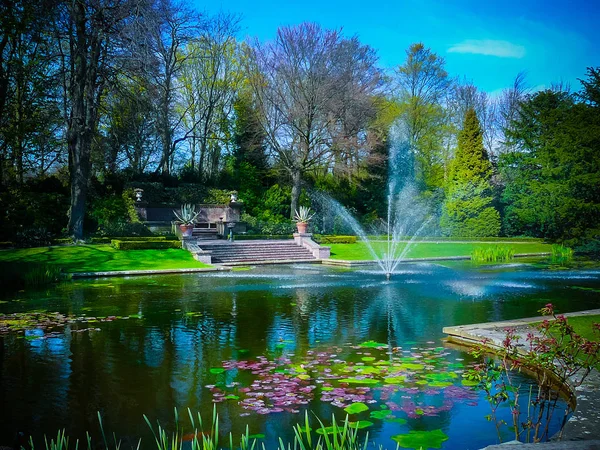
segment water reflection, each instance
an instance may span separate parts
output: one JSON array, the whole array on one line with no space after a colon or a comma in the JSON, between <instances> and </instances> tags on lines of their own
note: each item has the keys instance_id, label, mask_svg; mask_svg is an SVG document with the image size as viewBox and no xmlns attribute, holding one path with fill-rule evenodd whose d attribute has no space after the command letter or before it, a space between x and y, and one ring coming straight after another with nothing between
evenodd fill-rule
<instances>
[{"instance_id":1,"label":"water reflection","mask_svg":"<svg viewBox=\"0 0 600 450\"><path fill-rule=\"evenodd\" d=\"M15 335L0 336L0 404L9 406L0 409L0 443L10 443L16 429L39 436L63 428L80 439L86 429L98 437L97 412L102 414L107 429L133 442L139 437L150 438L142 413L168 426L172 421L173 407L201 410L208 419L213 405L213 395L205 386L216 381L212 370L228 360L253 360L261 356L300 360L314 350L348 346L371 340L406 349L440 345L444 326L530 316L550 300L561 312L600 307L597 292L587 289L600 287L600 270L554 272L532 265L490 266L474 269L461 265L414 264L402 266L389 283L382 280L380 273L367 270L357 271L316 266L268 267L243 272L84 281L62 284L55 289L19 294L21 301L1 305L6 312L41 309L94 317L119 316L123 319L93 324L101 331L71 332L70 325L58 336L46 339L20 338ZM468 434L475 449L486 445L494 435L493 426L485 421L486 407L480 400L478 406L456 403L451 410L440 410L436 416L411 419L411 430L442 429L450 437L443 448L464 448L464 436ZM285 413L239 417L245 411L233 402L218 405L223 431L241 434L249 423L250 432L291 438L291 427L299 421L300 415ZM375 420L369 435L389 448L395 447L390 437L404 429L400 425ZM307 408L324 418L345 413L329 403L313 401ZM461 352L450 349L449 362L455 362L468 358ZM246 375L237 371L227 372L226 384ZM420 402L418 395L414 396L404 401Z\"/></svg>"}]
</instances>

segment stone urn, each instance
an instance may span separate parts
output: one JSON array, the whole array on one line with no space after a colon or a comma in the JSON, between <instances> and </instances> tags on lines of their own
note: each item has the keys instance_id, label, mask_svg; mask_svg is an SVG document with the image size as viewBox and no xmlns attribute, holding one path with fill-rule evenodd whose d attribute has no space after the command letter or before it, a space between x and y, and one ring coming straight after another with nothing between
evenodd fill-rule
<instances>
[{"instance_id":1,"label":"stone urn","mask_svg":"<svg viewBox=\"0 0 600 450\"><path fill-rule=\"evenodd\" d=\"M180 224L179 227L182 233L182 236L185 237L192 237L193 234L194 224Z\"/></svg>"},{"instance_id":2,"label":"stone urn","mask_svg":"<svg viewBox=\"0 0 600 450\"><path fill-rule=\"evenodd\" d=\"M308 222L297 222L296 225L297 225L297 229L299 234L307 234Z\"/></svg>"}]
</instances>

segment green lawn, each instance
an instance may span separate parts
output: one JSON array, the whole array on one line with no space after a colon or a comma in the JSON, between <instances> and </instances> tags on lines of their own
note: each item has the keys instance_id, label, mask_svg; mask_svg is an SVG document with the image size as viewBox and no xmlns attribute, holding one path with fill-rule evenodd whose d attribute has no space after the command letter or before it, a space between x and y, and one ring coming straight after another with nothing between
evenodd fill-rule
<instances>
[{"instance_id":1,"label":"green lawn","mask_svg":"<svg viewBox=\"0 0 600 450\"><path fill-rule=\"evenodd\" d=\"M568 323L573 327L575 332L581 336L589 340L594 341L598 341L600 337L597 332L593 332L593 323L600 323L600 315L590 315L588 316L584 316L568 317Z\"/></svg>"},{"instance_id":2,"label":"green lawn","mask_svg":"<svg viewBox=\"0 0 600 450\"><path fill-rule=\"evenodd\" d=\"M515 249L515 253L530 253L551 252L551 245L536 242L508 243L499 242L483 243L463 242L459 243L447 242L416 242L411 245L405 257L412 258L441 257L456 256L469 256L475 247L481 247L496 246L503 247L511 247ZM362 242L358 242L354 244L331 244L331 258L342 260L370 260L374 259L372 255L369 251L366 244ZM383 242L374 242L373 247L378 255L382 255L387 250L387 243ZM399 244L402 247L407 244Z\"/></svg>"},{"instance_id":3,"label":"green lawn","mask_svg":"<svg viewBox=\"0 0 600 450\"><path fill-rule=\"evenodd\" d=\"M79 245L77 246L62 246L7 250L0 250L0 262L3 266L7 264L57 264L67 273L78 272L105 271L177 269L186 268L202 268L211 266L194 260L188 251L180 249L148 250L117 250L109 245Z\"/></svg>"}]
</instances>

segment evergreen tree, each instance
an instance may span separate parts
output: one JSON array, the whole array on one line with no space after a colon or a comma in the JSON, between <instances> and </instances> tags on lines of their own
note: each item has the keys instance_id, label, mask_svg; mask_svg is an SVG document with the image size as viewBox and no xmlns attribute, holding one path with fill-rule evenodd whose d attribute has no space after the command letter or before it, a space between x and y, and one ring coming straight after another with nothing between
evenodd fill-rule
<instances>
[{"instance_id":1,"label":"evergreen tree","mask_svg":"<svg viewBox=\"0 0 600 450\"><path fill-rule=\"evenodd\" d=\"M492 205L493 199L490 181L492 174L492 167L487 153L483 145L483 133L474 109L470 108L465 115L463 128L458 137L458 146L454 160L452 164L450 178L447 188L447 196L441 221L441 226L445 233L452 236L472 237L498 236L500 229L500 217L498 212Z\"/></svg>"}]
</instances>

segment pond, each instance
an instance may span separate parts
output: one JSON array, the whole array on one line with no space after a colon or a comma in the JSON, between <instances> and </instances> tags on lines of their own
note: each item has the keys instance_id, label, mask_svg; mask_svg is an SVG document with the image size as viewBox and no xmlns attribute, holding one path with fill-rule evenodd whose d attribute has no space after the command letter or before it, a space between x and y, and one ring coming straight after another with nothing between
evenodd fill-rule
<instances>
[{"instance_id":1,"label":"pond","mask_svg":"<svg viewBox=\"0 0 600 450\"><path fill-rule=\"evenodd\" d=\"M560 313L600 307L600 268L593 266L556 270L542 262L530 261L511 264L474 266L470 263L426 264L403 264L389 283L375 270L333 268L317 265L271 266L221 273L102 279L67 282L44 290L23 292L3 299L0 310L3 314L37 311L60 312L63 324L52 329L0 333L0 444L10 443L17 430L32 435L37 441L64 428L72 438L84 439L86 430L98 438L98 411L103 418L104 428L133 446L141 436L144 449L155 445L143 415L171 430L173 426L174 408L178 408L182 424L189 424L187 409L201 412L206 424L216 405L222 434L241 435L247 428L271 449L280 435L286 443L293 439L293 426L304 421L306 410L314 429L317 417L330 426L332 414L341 420L347 415L369 433L369 439L389 449L396 448L395 436L420 431L430 443L448 449L478 449L497 441L494 425L484 418L491 411L482 394L472 390L461 376L472 360L465 351L445 345L441 329L446 326L532 316L546 303L552 302ZM501 411L508 418L508 407Z\"/></svg>"}]
</instances>

